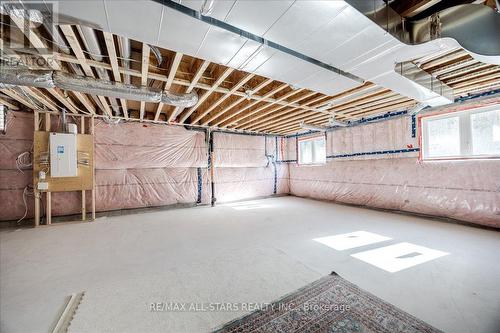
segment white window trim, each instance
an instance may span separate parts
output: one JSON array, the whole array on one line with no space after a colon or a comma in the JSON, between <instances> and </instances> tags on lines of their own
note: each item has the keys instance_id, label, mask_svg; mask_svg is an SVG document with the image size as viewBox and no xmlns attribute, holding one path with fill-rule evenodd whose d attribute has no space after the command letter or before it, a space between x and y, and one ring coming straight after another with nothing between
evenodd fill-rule
<instances>
[{"instance_id":1,"label":"white window trim","mask_svg":"<svg viewBox=\"0 0 500 333\"><path fill-rule=\"evenodd\" d=\"M471 115L492 111L500 109L500 105L494 105L459 111L455 111L434 115L424 116L426 115L421 116L421 126L420 130L421 138L421 156L423 161L455 160L478 159L500 159L500 155L482 154L484 155L472 155L472 138ZM429 157L429 152L428 151L429 145L426 143L429 141L426 123L427 121L455 117L459 116L459 126L460 148L460 156L454 156Z\"/></svg>"},{"instance_id":2,"label":"white window trim","mask_svg":"<svg viewBox=\"0 0 500 333\"><path fill-rule=\"evenodd\" d=\"M327 142L325 136L326 135L316 135L312 137L300 138L298 140L297 155L298 153L297 160L297 164L303 166L318 166L325 165L326 163L326 152L327 148L326 146ZM300 157L301 152L300 151L300 144L301 142L318 140L319 139L320 139L324 141L325 145L325 158L323 162L319 162L303 163L300 162L301 158ZM314 148L312 152L313 156L313 161L314 159L315 149L314 151Z\"/></svg>"},{"instance_id":3,"label":"white window trim","mask_svg":"<svg viewBox=\"0 0 500 333\"><path fill-rule=\"evenodd\" d=\"M7 129L7 109L4 105L0 105L0 112L2 120L1 119L2 125L2 127L0 127L0 132L1 134L5 134Z\"/></svg>"}]
</instances>

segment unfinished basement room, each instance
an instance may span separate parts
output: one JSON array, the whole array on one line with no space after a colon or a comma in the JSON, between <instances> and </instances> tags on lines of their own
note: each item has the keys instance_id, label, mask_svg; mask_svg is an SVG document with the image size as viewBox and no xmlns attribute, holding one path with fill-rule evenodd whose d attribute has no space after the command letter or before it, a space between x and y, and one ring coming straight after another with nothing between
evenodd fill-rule
<instances>
[{"instance_id":1,"label":"unfinished basement room","mask_svg":"<svg viewBox=\"0 0 500 333\"><path fill-rule=\"evenodd\" d=\"M498 0L0 0L0 333L352 333L500 333L500 6Z\"/></svg>"}]
</instances>

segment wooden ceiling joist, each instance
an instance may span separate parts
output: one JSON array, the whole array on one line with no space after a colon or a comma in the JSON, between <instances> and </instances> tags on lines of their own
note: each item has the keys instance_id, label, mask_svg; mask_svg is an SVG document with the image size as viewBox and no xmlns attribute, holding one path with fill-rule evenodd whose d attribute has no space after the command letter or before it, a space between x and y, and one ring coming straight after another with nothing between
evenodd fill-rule
<instances>
[{"instance_id":1,"label":"wooden ceiling joist","mask_svg":"<svg viewBox=\"0 0 500 333\"><path fill-rule=\"evenodd\" d=\"M221 126L219 127L225 128L235 123L237 121L230 122L229 120L235 117L245 111L262 102L260 101L262 100L257 100L250 103L244 107L240 109L235 110L230 114L215 122L213 126ZM262 99L264 99L270 97L274 95L280 91L288 87L289 85L285 83L281 84L281 85L262 96ZM270 103L273 104L275 103Z\"/></svg>"},{"instance_id":2,"label":"wooden ceiling joist","mask_svg":"<svg viewBox=\"0 0 500 333\"><path fill-rule=\"evenodd\" d=\"M226 68L209 90L205 91L205 92L199 99L196 105L187 110L186 112L181 118L179 122L184 123L187 118L206 100L213 93L215 89L219 87L224 81L234 70L233 68Z\"/></svg>"},{"instance_id":3,"label":"wooden ceiling joist","mask_svg":"<svg viewBox=\"0 0 500 333\"><path fill-rule=\"evenodd\" d=\"M116 50L114 40L114 35L108 32L103 32L104 39L112 70L113 76L115 82L122 82L121 75L119 68ZM120 100L123 116L128 119L128 114L127 101L123 98L121 98Z\"/></svg>"},{"instance_id":4,"label":"wooden ceiling joist","mask_svg":"<svg viewBox=\"0 0 500 333\"><path fill-rule=\"evenodd\" d=\"M250 74L247 74L236 84L226 93L221 97L213 104L205 110L202 112L198 112L198 113L191 123L192 124L196 124L204 117L210 113L228 98L255 76L255 74L248 73Z\"/></svg>"},{"instance_id":5,"label":"wooden ceiling joist","mask_svg":"<svg viewBox=\"0 0 500 333\"><path fill-rule=\"evenodd\" d=\"M195 86L201 78L205 71L211 63L208 61L203 61L196 71L196 73L191 81L190 85L186 88L185 93L191 93L195 87ZM180 107L175 107L174 111L172 113L171 118L174 118L181 113L185 109ZM190 113L186 113L179 121L179 123L184 123L185 120L189 117Z\"/></svg>"},{"instance_id":6,"label":"wooden ceiling joist","mask_svg":"<svg viewBox=\"0 0 500 333\"><path fill-rule=\"evenodd\" d=\"M14 90L10 89L2 89L1 92L13 99L19 102L29 108L34 109L38 109L37 105L31 100L25 96L16 93Z\"/></svg>"},{"instance_id":7,"label":"wooden ceiling joist","mask_svg":"<svg viewBox=\"0 0 500 333\"><path fill-rule=\"evenodd\" d=\"M304 90L303 88L299 88L299 89L292 90L288 92L276 99L276 101L272 103L267 103L257 108L238 116L238 117L229 123L226 127L229 126L236 126L240 124L244 120L264 110L265 110L279 102L284 101L285 101L290 97ZM275 110L283 108L285 108L288 106L278 106L273 108Z\"/></svg>"},{"instance_id":8,"label":"wooden ceiling joist","mask_svg":"<svg viewBox=\"0 0 500 333\"><path fill-rule=\"evenodd\" d=\"M58 108L56 104L39 90L36 88L22 87L20 88L36 100L42 104L49 110L52 111L58 111Z\"/></svg>"},{"instance_id":9,"label":"wooden ceiling joist","mask_svg":"<svg viewBox=\"0 0 500 333\"><path fill-rule=\"evenodd\" d=\"M202 125L207 125L209 122L211 126L217 126L215 125L214 120L218 118L244 101L248 97L245 95L241 97L240 97L234 102L230 105L215 113L205 121L204 121ZM274 81L271 79L266 79L261 83L257 86L252 89L252 92L255 93L259 92L259 91L272 83ZM253 104L251 103L246 103L249 104ZM221 122L220 120L219 123Z\"/></svg>"},{"instance_id":10,"label":"wooden ceiling joist","mask_svg":"<svg viewBox=\"0 0 500 333\"><path fill-rule=\"evenodd\" d=\"M0 97L0 104L7 106L10 110L19 110L19 107L16 105L8 101L4 98Z\"/></svg>"},{"instance_id":11,"label":"wooden ceiling joist","mask_svg":"<svg viewBox=\"0 0 500 333\"><path fill-rule=\"evenodd\" d=\"M141 85L143 86L147 86L148 79L149 65L150 51L150 47L148 44L144 43L142 45L141 67ZM140 103L140 118L141 122L144 119L146 102L142 101Z\"/></svg>"},{"instance_id":12,"label":"wooden ceiling joist","mask_svg":"<svg viewBox=\"0 0 500 333\"><path fill-rule=\"evenodd\" d=\"M170 67L166 82L164 87L164 91L168 91L170 89L175 77L177 70L182 59L183 55L182 53L176 52L174 58ZM154 119L156 121L158 121L164 104L160 102L157 107L157 108ZM167 120L171 122L171 119Z\"/></svg>"},{"instance_id":13,"label":"wooden ceiling joist","mask_svg":"<svg viewBox=\"0 0 500 333\"><path fill-rule=\"evenodd\" d=\"M87 62L85 55L76 35L73 30L72 26L68 25L61 25L60 27L64 35L76 57L79 61L79 64L87 77L95 78L94 74L90 66ZM98 98L101 102L104 109L103 111L110 117L112 117L112 113L107 101L103 96L98 96ZM95 113L95 109L87 107L87 103L83 104L90 110L88 111Z\"/></svg>"},{"instance_id":14,"label":"wooden ceiling joist","mask_svg":"<svg viewBox=\"0 0 500 333\"><path fill-rule=\"evenodd\" d=\"M95 33L101 45L105 46L106 59L87 56L79 26L59 25L71 50L70 54L54 51L53 69L64 71L70 70L89 77L129 83L131 78L137 84L159 88L175 93L189 93L195 91L199 94L199 101L190 108L173 107L139 101L130 101L120 98L119 102L123 115L113 114L110 103L115 110L116 98L100 96L92 96L75 91L63 91L57 88L49 89L27 88L1 90L10 98L29 108L43 108L54 110L65 108L74 114L87 113L102 113L107 116L134 121L143 121L152 112L157 122L164 113L166 122L178 122L186 125L215 127L264 133L290 134L300 130L300 121L306 121L315 124L326 124L333 114L339 120L356 120L366 116L398 110L413 105L417 102L370 82L332 96L302 88L294 89L285 83L169 50L160 50L166 66L150 64L151 49L148 44L132 40L132 59L119 58L125 54L123 38L107 32ZM413 61L422 69L454 88L455 95L460 96L498 88L500 84L500 66L480 63L459 47L439 52ZM34 27L26 37L35 48L40 50L46 47L44 39ZM426 0L405 4L406 11L413 12L425 6ZM3 51L21 60L25 56L3 47L4 40L0 40ZM19 18L15 26L22 27L18 33L24 30L24 22ZM6 97L1 100L14 105Z\"/></svg>"},{"instance_id":15,"label":"wooden ceiling joist","mask_svg":"<svg viewBox=\"0 0 500 333\"><path fill-rule=\"evenodd\" d=\"M297 103L300 101L316 94L316 92L309 92L304 95L299 96L299 98L292 98L292 100L288 101L288 98L301 93L306 90L302 88L301 89L293 90L284 95L279 98L279 100L286 100L289 104L284 106L278 105L270 108L270 105L265 105L251 112L247 113L240 118L238 118L237 123L234 127L237 129L243 129L247 125L251 124L255 124L257 120L267 116L268 117L272 114L283 110L289 108L291 104ZM242 121L246 119L248 120L242 123ZM251 118L250 120L246 118Z\"/></svg>"}]
</instances>

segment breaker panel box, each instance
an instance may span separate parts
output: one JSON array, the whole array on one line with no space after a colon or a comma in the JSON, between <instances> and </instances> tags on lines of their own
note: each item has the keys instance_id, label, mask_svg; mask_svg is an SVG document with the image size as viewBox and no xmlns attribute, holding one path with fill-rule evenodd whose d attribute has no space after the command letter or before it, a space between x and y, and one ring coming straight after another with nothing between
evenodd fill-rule
<instances>
[{"instance_id":1,"label":"breaker panel box","mask_svg":"<svg viewBox=\"0 0 500 333\"><path fill-rule=\"evenodd\" d=\"M50 177L77 177L77 135L70 133L50 133L49 139L50 159Z\"/></svg>"}]
</instances>

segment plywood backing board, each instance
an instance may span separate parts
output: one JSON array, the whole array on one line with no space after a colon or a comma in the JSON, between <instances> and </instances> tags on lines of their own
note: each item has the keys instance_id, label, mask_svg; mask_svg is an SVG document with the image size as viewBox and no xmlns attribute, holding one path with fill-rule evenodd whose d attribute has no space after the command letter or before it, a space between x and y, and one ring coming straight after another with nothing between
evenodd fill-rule
<instances>
[{"instance_id":1,"label":"plywood backing board","mask_svg":"<svg viewBox=\"0 0 500 333\"><path fill-rule=\"evenodd\" d=\"M77 177L60 177L52 178L50 175L50 168L39 164L41 154L49 151L49 138L50 132L38 131L34 131L34 146L33 167L34 187L36 188L39 181L39 171L46 171L46 178L44 181L48 183L48 192L74 191L83 190L93 190L94 173L93 170L94 163L93 140L93 136L86 134L77 134L77 152L85 152L89 154L89 166L79 165L77 166Z\"/></svg>"}]
</instances>

